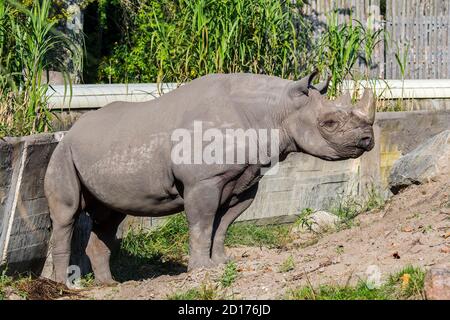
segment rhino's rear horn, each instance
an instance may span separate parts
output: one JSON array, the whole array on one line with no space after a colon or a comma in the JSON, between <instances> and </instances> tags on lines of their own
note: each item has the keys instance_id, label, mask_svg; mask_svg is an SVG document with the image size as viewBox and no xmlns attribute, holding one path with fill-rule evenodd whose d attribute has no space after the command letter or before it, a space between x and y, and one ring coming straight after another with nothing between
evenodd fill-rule
<instances>
[{"instance_id":1,"label":"rhino's rear horn","mask_svg":"<svg viewBox=\"0 0 450 320\"><path fill-rule=\"evenodd\" d=\"M355 111L357 115L363 118L370 124L373 124L375 119L375 101L373 93L371 89L367 88L364 91L363 96L359 102L357 104Z\"/></svg>"}]
</instances>

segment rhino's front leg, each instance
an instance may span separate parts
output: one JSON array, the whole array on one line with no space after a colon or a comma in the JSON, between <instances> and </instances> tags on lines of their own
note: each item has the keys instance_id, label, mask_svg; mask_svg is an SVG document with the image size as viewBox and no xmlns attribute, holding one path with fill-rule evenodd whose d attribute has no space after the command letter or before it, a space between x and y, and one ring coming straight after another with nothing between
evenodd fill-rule
<instances>
[{"instance_id":1,"label":"rhino's front leg","mask_svg":"<svg viewBox=\"0 0 450 320\"><path fill-rule=\"evenodd\" d=\"M241 195L241 196L236 204L232 206L222 209L221 216L213 235L213 241L211 254L211 258L215 264L225 263L231 259L226 255L224 243L227 231L232 222L236 219L250 206L253 201L256 194L257 188L257 184Z\"/></svg>"},{"instance_id":2,"label":"rhino's front leg","mask_svg":"<svg viewBox=\"0 0 450 320\"><path fill-rule=\"evenodd\" d=\"M190 254L188 268L190 270L201 267L212 267L214 264L210 257L212 238L213 223L219 205L222 186L219 179L217 177L202 181L185 191L185 211L189 226L189 248Z\"/></svg>"}]
</instances>

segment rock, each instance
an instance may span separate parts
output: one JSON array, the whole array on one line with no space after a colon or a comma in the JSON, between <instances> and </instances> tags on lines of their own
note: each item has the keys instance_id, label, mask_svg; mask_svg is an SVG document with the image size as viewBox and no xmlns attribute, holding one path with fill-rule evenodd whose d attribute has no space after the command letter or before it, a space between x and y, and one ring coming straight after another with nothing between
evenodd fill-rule
<instances>
[{"instance_id":1,"label":"rock","mask_svg":"<svg viewBox=\"0 0 450 320\"><path fill-rule=\"evenodd\" d=\"M294 228L293 232L307 232L311 231L319 233L335 229L336 225L339 221L339 217L331 213L324 211L317 211L312 213L308 216L303 219L302 223L299 224L297 228Z\"/></svg>"},{"instance_id":2,"label":"rock","mask_svg":"<svg viewBox=\"0 0 450 320\"><path fill-rule=\"evenodd\" d=\"M389 179L389 187L395 195L402 189L412 184L422 184L434 180L440 175L450 176L450 130L445 130L426 141L410 152L398 159L394 164L391 171Z\"/></svg>"},{"instance_id":3,"label":"rock","mask_svg":"<svg viewBox=\"0 0 450 320\"><path fill-rule=\"evenodd\" d=\"M424 287L426 298L430 300L450 300L450 269L441 267L435 267L430 269L427 273L425 277Z\"/></svg>"}]
</instances>

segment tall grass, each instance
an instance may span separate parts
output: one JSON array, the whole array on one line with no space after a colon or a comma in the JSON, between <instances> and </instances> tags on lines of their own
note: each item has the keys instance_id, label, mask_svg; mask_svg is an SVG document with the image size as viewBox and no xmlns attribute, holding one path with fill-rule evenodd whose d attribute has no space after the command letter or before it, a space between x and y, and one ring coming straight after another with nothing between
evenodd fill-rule
<instances>
[{"instance_id":1,"label":"tall grass","mask_svg":"<svg viewBox=\"0 0 450 320\"><path fill-rule=\"evenodd\" d=\"M374 63L373 59L375 48L383 38L383 29L374 30L372 25L365 26L362 22L352 18L351 13L348 20L340 23L338 11L335 10L328 13L326 28L324 34L319 39L315 49L315 64L319 70L330 70L331 74L331 84L328 92L329 96L336 96L342 93L341 83L348 77L356 79L363 77L369 80L370 74L370 69ZM358 61L362 61L365 66L364 74L361 75L361 69L355 67Z\"/></svg>"},{"instance_id":2,"label":"tall grass","mask_svg":"<svg viewBox=\"0 0 450 320\"><path fill-rule=\"evenodd\" d=\"M181 0L176 2L167 0L159 1L148 0L137 3L133 6L124 6L123 10L130 12L131 30L136 29L130 32L124 43L116 47L111 57L105 59L100 70L100 80L116 82L183 82L210 73L248 72L275 75L287 78L294 78L307 71L300 67L306 59L307 49L305 40L309 31L306 21L298 13L303 5L303 1L257 0Z\"/></svg>"},{"instance_id":3,"label":"tall grass","mask_svg":"<svg viewBox=\"0 0 450 320\"><path fill-rule=\"evenodd\" d=\"M176 2L167 0L145 0L140 2L120 1L121 7L128 17L123 39L114 49L111 55L104 58L99 71L99 80L105 82L184 82L209 73L247 72L277 76L289 79L295 79L317 68L324 74L330 72L332 77L330 95L335 96L340 93L342 80L353 75L355 64L360 60L368 66L364 76L369 77L369 71L374 63L373 58L375 48L382 38L382 31L355 20L351 16L340 24L337 11L329 12L325 30L316 40L313 35L313 22L303 13L304 1L256 0L181 0Z\"/></svg>"},{"instance_id":4,"label":"tall grass","mask_svg":"<svg viewBox=\"0 0 450 320\"><path fill-rule=\"evenodd\" d=\"M71 53L74 58L80 60L81 56L72 40L67 36L58 31L56 27L57 21L50 17L52 0L34 0L30 9L18 3L10 0L0 1L0 136L9 135L22 135L46 131L50 128L50 112L48 108L48 99L47 92L51 86L45 81L44 75L51 69L61 71L65 77L65 82L71 84L63 58L57 53L66 50Z\"/></svg>"}]
</instances>

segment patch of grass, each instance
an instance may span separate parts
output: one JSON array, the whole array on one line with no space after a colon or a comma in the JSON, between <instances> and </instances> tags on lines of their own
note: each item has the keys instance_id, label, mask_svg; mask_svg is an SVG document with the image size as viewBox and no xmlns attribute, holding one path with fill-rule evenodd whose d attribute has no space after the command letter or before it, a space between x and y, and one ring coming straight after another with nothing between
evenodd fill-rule
<instances>
[{"instance_id":1,"label":"patch of grass","mask_svg":"<svg viewBox=\"0 0 450 320\"><path fill-rule=\"evenodd\" d=\"M95 278L94 273L89 273L80 278L80 283L79 283L81 287L86 288L91 287L95 285Z\"/></svg>"},{"instance_id":2,"label":"patch of grass","mask_svg":"<svg viewBox=\"0 0 450 320\"><path fill-rule=\"evenodd\" d=\"M154 277L162 273L176 274L185 271L184 258L188 253L189 245L188 224L184 214L181 213L168 218L159 227L149 230L138 229L130 230L122 241L120 250L113 256L111 265L114 276L119 281L136 280L142 278ZM230 225L225 242L227 246L237 246L242 245L275 248L283 247L292 240L290 225L269 225L261 226L246 222Z\"/></svg>"},{"instance_id":3,"label":"patch of grass","mask_svg":"<svg viewBox=\"0 0 450 320\"><path fill-rule=\"evenodd\" d=\"M401 298L405 299L414 298L419 298L424 299L424 287L425 271L420 268L411 266L407 266L398 272L390 276L386 284L387 288L390 290L392 295Z\"/></svg>"},{"instance_id":4,"label":"patch of grass","mask_svg":"<svg viewBox=\"0 0 450 320\"><path fill-rule=\"evenodd\" d=\"M28 0L29 8L14 0L1 0L0 5L0 137L9 135L17 136L48 131L51 127L50 123L52 115L48 107L48 93L51 86L43 80L48 70L56 70L62 72L65 85L71 85L70 69L73 65L75 73L82 70L83 52L70 35L65 34L58 30L58 21L52 17L53 0ZM69 65L61 52L64 52L74 60Z\"/></svg>"},{"instance_id":5,"label":"patch of grass","mask_svg":"<svg viewBox=\"0 0 450 320\"><path fill-rule=\"evenodd\" d=\"M220 281L221 285L225 288L231 286L235 281L237 277L238 273L236 263L232 261L226 264L224 271L220 279Z\"/></svg>"},{"instance_id":6,"label":"patch of grass","mask_svg":"<svg viewBox=\"0 0 450 320\"><path fill-rule=\"evenodd\" d=\"M407 299L424 299L424 295L423 291L425 272L418 267L408 266L394 274L389 276L387 281L381 286L377 288L373 288L363 281L361 281L355 286L337 286L323 285L316 288L309 286L302 287L298 289L289 291L286 297L287 299L302 300L384 300Z\"/></svg>"},{"instance_id":7,"label":"patch of grass","mask_svg":"<svg viewBox=\"0 0 450 320\"><path fill-rule=\"evenodd\" d=\"M8 276L6 273L7 270L6 269L2 271L0 275L0 300L4 300L5 298L6 290L13 282L13 281L12 277Z\"/></svg>"},{"instance_id":8,"label":"patch of grass","mask_svg":"<svg viewBox=\"0 0 450 320\"><path fill-rule=\"evenodd\" d=\"M376 209L382 208L385 202L382 196L374 186L372 186L368 189L366 197L361 197L353 195L341 195L332 207L331 206L330 212L336 215L340 218L340 222L341 226L350 227L354 224L354 218L360 214L366 212Z\"/></svg>"},{"instance_id":9,"label":"patch of grass","mask_svg":"<svg viewBox=\"0 0 450 320\"><path fill-rule=\"evenodd\" d=\"M314 232L312 227L314 222L312 220L311 216L314 212L314 210L310 208L306 208L304 209L303 209L298 217L294 223L294 226L298 226L302 228L306 229L312 232Z\"/></svg>"},{"instance_id":10,"label":"patch of grass","mask_svg":"<svg viewBox=\"0 0 450 320\"><path fill-rule=\"evenodd\" d=\"M28 294L26 290L25 290L28 283L32 281L31 275L23 275L11 276L7 274L7 268L4 268L0 274L0 300L4 300L6 298L7 292L14 293L19 296L25 299L28 298Z\"/></svg>"},{"instance_id":11,"label":"patch of grass","mask_svg":"<svg viewBox=\"0 0 450 320\"><path fill-rule=\"evenodd\" d=\"M223 298L218 289L217 285L209 283L202 283L199 287L190 289L184 292L176 293L167 296L167 300L218 300Z\"/></svg>"},{"instance_id":12,"label":"patch of grass","mask_svg":"<svg viewBox=\"0 0 450 320\"><path fill-rule=\"evenodd\" d=\"M237 246L242 245L275 248L283 247L292 240L291 233L290 234L291 227L288 225L265 225L261 226L246 222L240 222L230 226L226 237L225 244L229 246Z\"/></svg>"},{"instance_id":13,"label":"patch of grass","mask_svg":"<svg viewBox=\"0 0 450 320\"><path fill-rule=\"evenodd\" d=\"M340 255L344 253L344 246L342 245L338 245L336 248L336 252L339 256Z\"/></svg>"},{"instance_id":14,"label":"patch of grass","mask_svg":"<svg viewBox=\"0 0 450 320\"><path fill-rule=\"evenodd\" d=\"M181 261L183 256L188 253L188 226L184 214L178 214L169 218L160 226L151 230L146 230L138 229L129 231L122 241L121 246L122 251L132 256L142 258L165 261Z\"/></svg>"},{"instance_id":15,"label":"patch of grass","mask_svg":"<svg viewBox=\"0 0 450 320\"><path fill-rule=\"evenodd\" d=\"M168 301L169 300L199 300L200 293L199 292L198 288L193 288L184 292L176 293L167 296Z\"/></svg>"},{"instance_id":16,"label":"patch of grass","mask_svg":"<svg viewBox=\"0 0 450 320\"><path fill-rule=\"evenodd\" d=\"M279 272L282 273L288 272L294 269L295 267L295 263L292 255L285 260L283 262L279 268Z\"/></svg>"},{"instance_id":17,"label":"patch of grass","mask_svg":"<svg viewBox=\"0 0 450 320\"><path fill-rule=\"evenodd\" d=\"M364 211L369 211L382 208L385 204L385 200L384 198L377 189L373 186L371 186L368 191L367 198L363 199L364 205Z\"/></svg>"},{"instance_id":18,"label":"patch of grass","mask_svg":"<svg viewBox=\"0 0 450 320\"><path fill-rule=\"evenodd\" d=\"M144 230L140 229L130 230L124 238L121 244L121 250L132 256L143 258L166 261L181 261L183 255L188 254L188 225L184 214L178 214L168 218L161 226L151 230ZM243 245L252 246L281 247L292 240L290 234L291 226L286 224L278 225L258 225L248 222L240 222L230 226L225 242L226 246L236 246Z\"/></svg>"},{"instance_id":19,"label":"patch of grass","mask_svg":"<svg viewBox=\"0 0 450 320\"><path fill-rule=\"evenodd\" d=\"M297 290L293 290L290 294L289 299L300 300L386 300L390 298L381 290L377 289L369 289L365 283L361 282L355 287L336 287L324 285L314 290L312 287L303 287Z\"/></svg>"}]
</instances>

